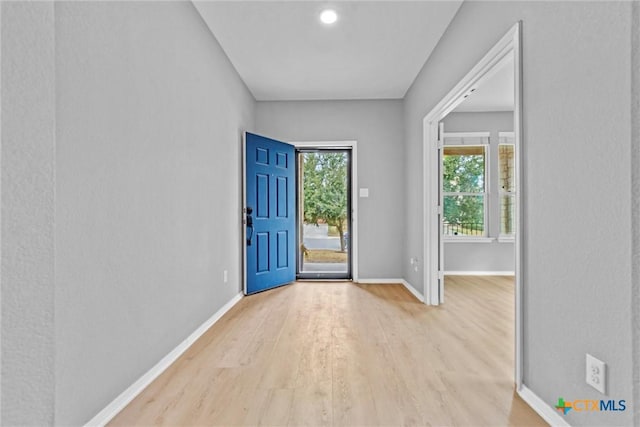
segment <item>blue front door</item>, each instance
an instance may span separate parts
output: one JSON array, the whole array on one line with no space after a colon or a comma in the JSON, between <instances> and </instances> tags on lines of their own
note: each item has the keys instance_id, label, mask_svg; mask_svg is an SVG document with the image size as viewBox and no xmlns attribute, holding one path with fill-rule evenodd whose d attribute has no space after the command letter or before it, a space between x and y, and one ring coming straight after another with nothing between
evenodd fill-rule
<instances>
[{"instance_id":1,"label":"blue front door","mask_svg":"<svg viewBox=\"0 0 640 427\"><path fill-rule=\"evenodd\" d=\"M292 145L257 135L245 131L245 222L246 230L244 243L246 247L245 266L245 295L273 288L294 281L296 272L295 259L296 254L295 241L296 224L295 205L295 149Z\"/></svg>"}]
</instances>

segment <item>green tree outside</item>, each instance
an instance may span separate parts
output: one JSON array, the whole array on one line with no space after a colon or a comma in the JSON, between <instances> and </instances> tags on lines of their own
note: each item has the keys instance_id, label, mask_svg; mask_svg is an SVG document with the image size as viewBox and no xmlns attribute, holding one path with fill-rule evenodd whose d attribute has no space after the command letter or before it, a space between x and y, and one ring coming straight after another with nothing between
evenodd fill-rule
<instances>
[{"instance_id":1,"label":"green tree outside","mask_svg":"<svg viewBox=\"0 0 640 427\"><path fill-rule=\"evenodd\" d=\"M484 202L482 193L484 192L485 158L483 154L447 154L447 148L443 157L443 164L444 220L448 223L455 226L465 234L483 233L484 228ZM479 193L478 195L470 194L446 194L449 193Z\"/></svg>"},{"instance_id":2,"label":"green tree outside","mask_svg":"<svg viewBox=\"0 0 640 427\"><path fill-rule=\"evenodd\" d=\"M347 224L347 153L305 153L303 157L304 161L303 170L304 210L304 222L318 225L322 221L336 228L339 234L341 251L345 252L346 246L344 236Z\"/></svg>"}]
</instances>

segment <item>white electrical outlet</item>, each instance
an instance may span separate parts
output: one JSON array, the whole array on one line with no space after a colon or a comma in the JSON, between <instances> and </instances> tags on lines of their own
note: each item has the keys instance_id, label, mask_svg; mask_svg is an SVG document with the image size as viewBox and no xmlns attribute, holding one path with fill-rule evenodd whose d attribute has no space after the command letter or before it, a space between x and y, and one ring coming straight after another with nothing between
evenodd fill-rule
<instances>
[{"instance_id":1,"label":"white electrical outlet","mask_svg":"<svg viewBox=\"0 0 640 427\"><path fill-rule=\"evenodd\" d=\"M228 281L228 272L229 271L225 270L223 272L223 279L224 283L227 283Z\"/></svg>"},{"instance_id":2,"label":"white electrical outlet","mask_svg":"<svg viewBox=\"0 0 640 427\"><path fill-rule=\"evenodd\" d=\"M586 382L594 388L604 394L606 394L606 364L599 360L589 354L586 354Z\"/></svg>"}]
</instances>

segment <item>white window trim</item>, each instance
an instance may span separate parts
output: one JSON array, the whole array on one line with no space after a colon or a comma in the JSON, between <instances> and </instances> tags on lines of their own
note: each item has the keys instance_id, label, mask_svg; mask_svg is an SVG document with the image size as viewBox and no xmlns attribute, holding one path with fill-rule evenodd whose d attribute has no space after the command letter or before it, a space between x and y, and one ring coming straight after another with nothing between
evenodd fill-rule
<instances>
[{"instance_id":1,"label":"white window trim","mask_svg":"<svg viewBox=\"0 0 640 427\"><path fill-rule=\"evenodd\" d=\"M501 131L499 132L498 133L498 138L510 138L515 139L515 132L511 131Z\"/></svg>"},{"instance_id":2,"label":"white window trim","mask_svg":"<svg viewBox=\"0 0 640 427\"><path fill-rule=\"evenodd\" d=\"M491 135L490 131L476 131L472 132L443 132L444 145L484 145L483 139L489 140ZM451 144L447 144L446 140L451 140L453 139L460 139L462 143L452 142Z\"/></svg>"},{"instance_id":3,"label":"white window trim","mask_svg":"<svg viewBox=\"0 0 640 427\"><path fill-rule=\"evenodd\" d=\"M496 238L483 236L479 236L475 237L471 236L464 236L458 237L452 236L448 236L444 238L444 243L491 243L497 240Z\"/></svg>"}]
</instances>

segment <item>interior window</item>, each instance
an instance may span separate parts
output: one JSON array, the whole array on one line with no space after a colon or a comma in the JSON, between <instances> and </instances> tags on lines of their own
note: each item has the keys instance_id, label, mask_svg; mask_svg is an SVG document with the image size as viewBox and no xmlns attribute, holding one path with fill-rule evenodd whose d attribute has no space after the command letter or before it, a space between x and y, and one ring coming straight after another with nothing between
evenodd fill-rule
<instances>
[{"instance_id":1,"label":"interior window","mask_svg":"<svg viewBox=\"0 0 640 427\"><path fill-rule=\"evenodd\" d=\"M453 237L458 236L464 237L473 236L486 236L486 171L487 145L470 145L460 146L446 145L443 151L443 174L442 178L443 192L443 219L444 235Z\"/></svg>"},{"instance_id":2,"label":"interior window","mask_svg":"<svg viewBox=\"0 0 640 427\"><path fill-rule=\"evenodd\" d=\"M516 198L515 185L515 165L514 161L515 149L515 145L511 142L507 142L510 138L501 137L499 147L499 182L500 204L501 227L500 232L501 236L513 236L515 233L515 202Z\"/></svg>"}]
</instances>

